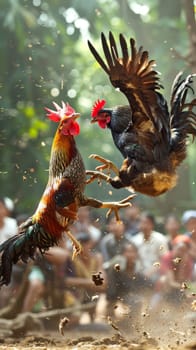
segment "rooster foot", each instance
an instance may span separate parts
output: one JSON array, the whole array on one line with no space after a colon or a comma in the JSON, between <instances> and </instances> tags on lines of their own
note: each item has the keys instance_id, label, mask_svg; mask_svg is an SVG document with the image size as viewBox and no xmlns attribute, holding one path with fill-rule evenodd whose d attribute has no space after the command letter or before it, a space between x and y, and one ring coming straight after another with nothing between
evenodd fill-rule
<instances>
[{"instance_id":1,"label":"rooster foot","mask_svg":"<svg viewBox=\"0 0 196 350\"><path fill-rule=\"evenodd\" d=\"M117 222L121 222L120 218L118 213L119 209L132 206L132 205L129 201L136 196L135 195L134 193L133 195L131 195L118 202L103 202L101 207L103 208L107 208L109 209L106 215L107 219L111 214L113 212L114 212Z\"/></svg>"},{"instance_id":2,"label":"rooster foot","mask_svg":"<svg viewBox=\"0 0 196 350\"><path fill-rule=\"evenodd\" d=\"M119 175L119 170L115 164L109 160L104 158L100 156L95 154L91 154L88 158L95 159L100 162L104 164L103 165L97 166L96 169L98 171L102 171L106 169L108 170L108 174L110 174L110 170L111 170L117 175Z\"/></svg>"},{"instance_id":3,"label":"rooster foot","mask_svg":"<svg viewBox=\"0 0 196 350\"><path fill-rule=\"evenodd\" d=\"M110 176L107 175L101 172L97 171L86 170L86 175L90 175L90 178L86 180L86 184L89 184L97 179L98 180L103 180L107 182L110 182L111 179Z\"/></svg>"},{"instance_id":4,"label":"rooster foot","mask_svg":"<svg viewBox=\"0 0 196 350\"><path fill-rule=\"evenodd\" d=\"M73 247L72 260L74 260L76 256L80 254L82 250L82 247L79 241L74 237L70 231L66 231L66 233L71 241L72 241Z\"/></svg>"}]
</instances>

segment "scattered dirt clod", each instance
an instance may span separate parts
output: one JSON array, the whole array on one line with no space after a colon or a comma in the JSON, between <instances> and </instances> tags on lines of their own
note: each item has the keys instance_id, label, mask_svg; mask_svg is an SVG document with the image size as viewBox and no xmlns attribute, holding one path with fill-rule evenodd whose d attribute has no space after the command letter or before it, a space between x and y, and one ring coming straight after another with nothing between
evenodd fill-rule
<instances>
[{"instance_id":1,"label":"scattered dirt clod","mask_svg":"<svg viewBox=\"0 0 196 350\"><path fill-rule=\"evenodd\" d=\"M95 285L100 286L98 285L103 285L104 278L101 277L102 272L97 272L99 273L92 274L92 281L93 281Z\"/></svg>"},{"instance_id":2,"label":"scattered dirt clod","mask_svg":"<svg viewBox=\"0 0 196 350\"><path fill-rule=\"evenodd\" d=\"M64 335L64 326L68 324L70 320L66 317L65 317L61 319L59 323L59 331L62 336Z\"/></svg>"}]
</instances>

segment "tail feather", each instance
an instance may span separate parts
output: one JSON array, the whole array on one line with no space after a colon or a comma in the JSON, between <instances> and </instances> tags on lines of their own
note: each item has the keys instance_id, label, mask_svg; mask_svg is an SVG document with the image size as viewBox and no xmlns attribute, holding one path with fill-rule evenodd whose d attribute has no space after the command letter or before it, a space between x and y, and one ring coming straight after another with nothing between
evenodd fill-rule
<instances>
[{"instance_id":1,"label":"tail feather","mask_svg":"<svg viewBox=\"0 0 196 350\"><path fill-rule=\"evenodd\" d=\"M174 81L172 89L171 104L171 122L172 140L172 144L174 145L180 142L185 142L188 135L196 136L196 111L194 110L196 107L196 99L194 99L190 102L186 102L188 92L191 90L194 94L193 86L192 88L193 78L195 75L190 75L183 79L182 78L182 73L179 73Z\"/></svg>"},{"instance_id":2,"label":"tail feather","mask_svg":"<svg viewBox=\"0 0 196 350\"><path fill-rule=\"evenodd\" d=\"M8 285L10 282L13 264L16 264L20 259L27 264L29 258L33 259L37 248L42 253L47 250L53 245L58 244L54 237L52 237L47 233L44 230L39 224L34 224L26 229L25 231L19 234L12 237L0 245L0 253L2 253L1 257L0 268L0 286L4 285Z\"/></svg>"}]
</instances>

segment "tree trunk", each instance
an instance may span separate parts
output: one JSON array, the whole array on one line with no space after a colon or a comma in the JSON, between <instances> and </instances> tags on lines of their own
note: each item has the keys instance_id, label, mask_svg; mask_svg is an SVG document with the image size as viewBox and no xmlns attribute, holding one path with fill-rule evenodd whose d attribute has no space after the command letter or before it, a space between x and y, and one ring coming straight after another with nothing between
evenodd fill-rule
<instances>
[{"instance_id":1,"label":"tree trunk","mask_svg":"<svg viewBox=\"0 0 196 350\"><path fill-rule=\"evenodd\" d=\"M186 20L187 28L189 39L189 52L187 56L188 63L191 69L192 73L196 73L196 22L194 8L194 0L182 0L182 2L185 14Z\"/></svg>"}]
</instances>

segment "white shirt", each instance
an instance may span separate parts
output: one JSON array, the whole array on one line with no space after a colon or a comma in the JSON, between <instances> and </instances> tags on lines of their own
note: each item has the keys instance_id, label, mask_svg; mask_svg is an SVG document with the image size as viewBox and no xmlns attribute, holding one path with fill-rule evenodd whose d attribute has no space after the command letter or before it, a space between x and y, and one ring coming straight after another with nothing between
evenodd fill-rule
<instances>
[{"instance_id":1,"label":"white shirt","mask_svg":"<svg viewBox=\"0 0 196 350\"><path fill-rule=\"evenodd\" d=\"M10 217L5 217L4 220L4 225L1 229L0 227L0 244L1 244L6 240L17 234L18 230L17 223L15 219Z\"/></svg>"},{"instance_id":2,"label":"white shirt","mask_svg":"<svg viewBox=\"0 0 196 350\"><path fill-rule=\"evenodd\" d=\"M141 232L132 237L131 241L137 246L139 255L141 262L143 273L147 273L150 269L151 271L155 263L159 263L160 261L161 256L168 250L167 242L167 238L162 234L158 232L154 231L152 231L152 232L149 239L147 240L144 239L144 234Z\"/></svg>"}]
</instances>

